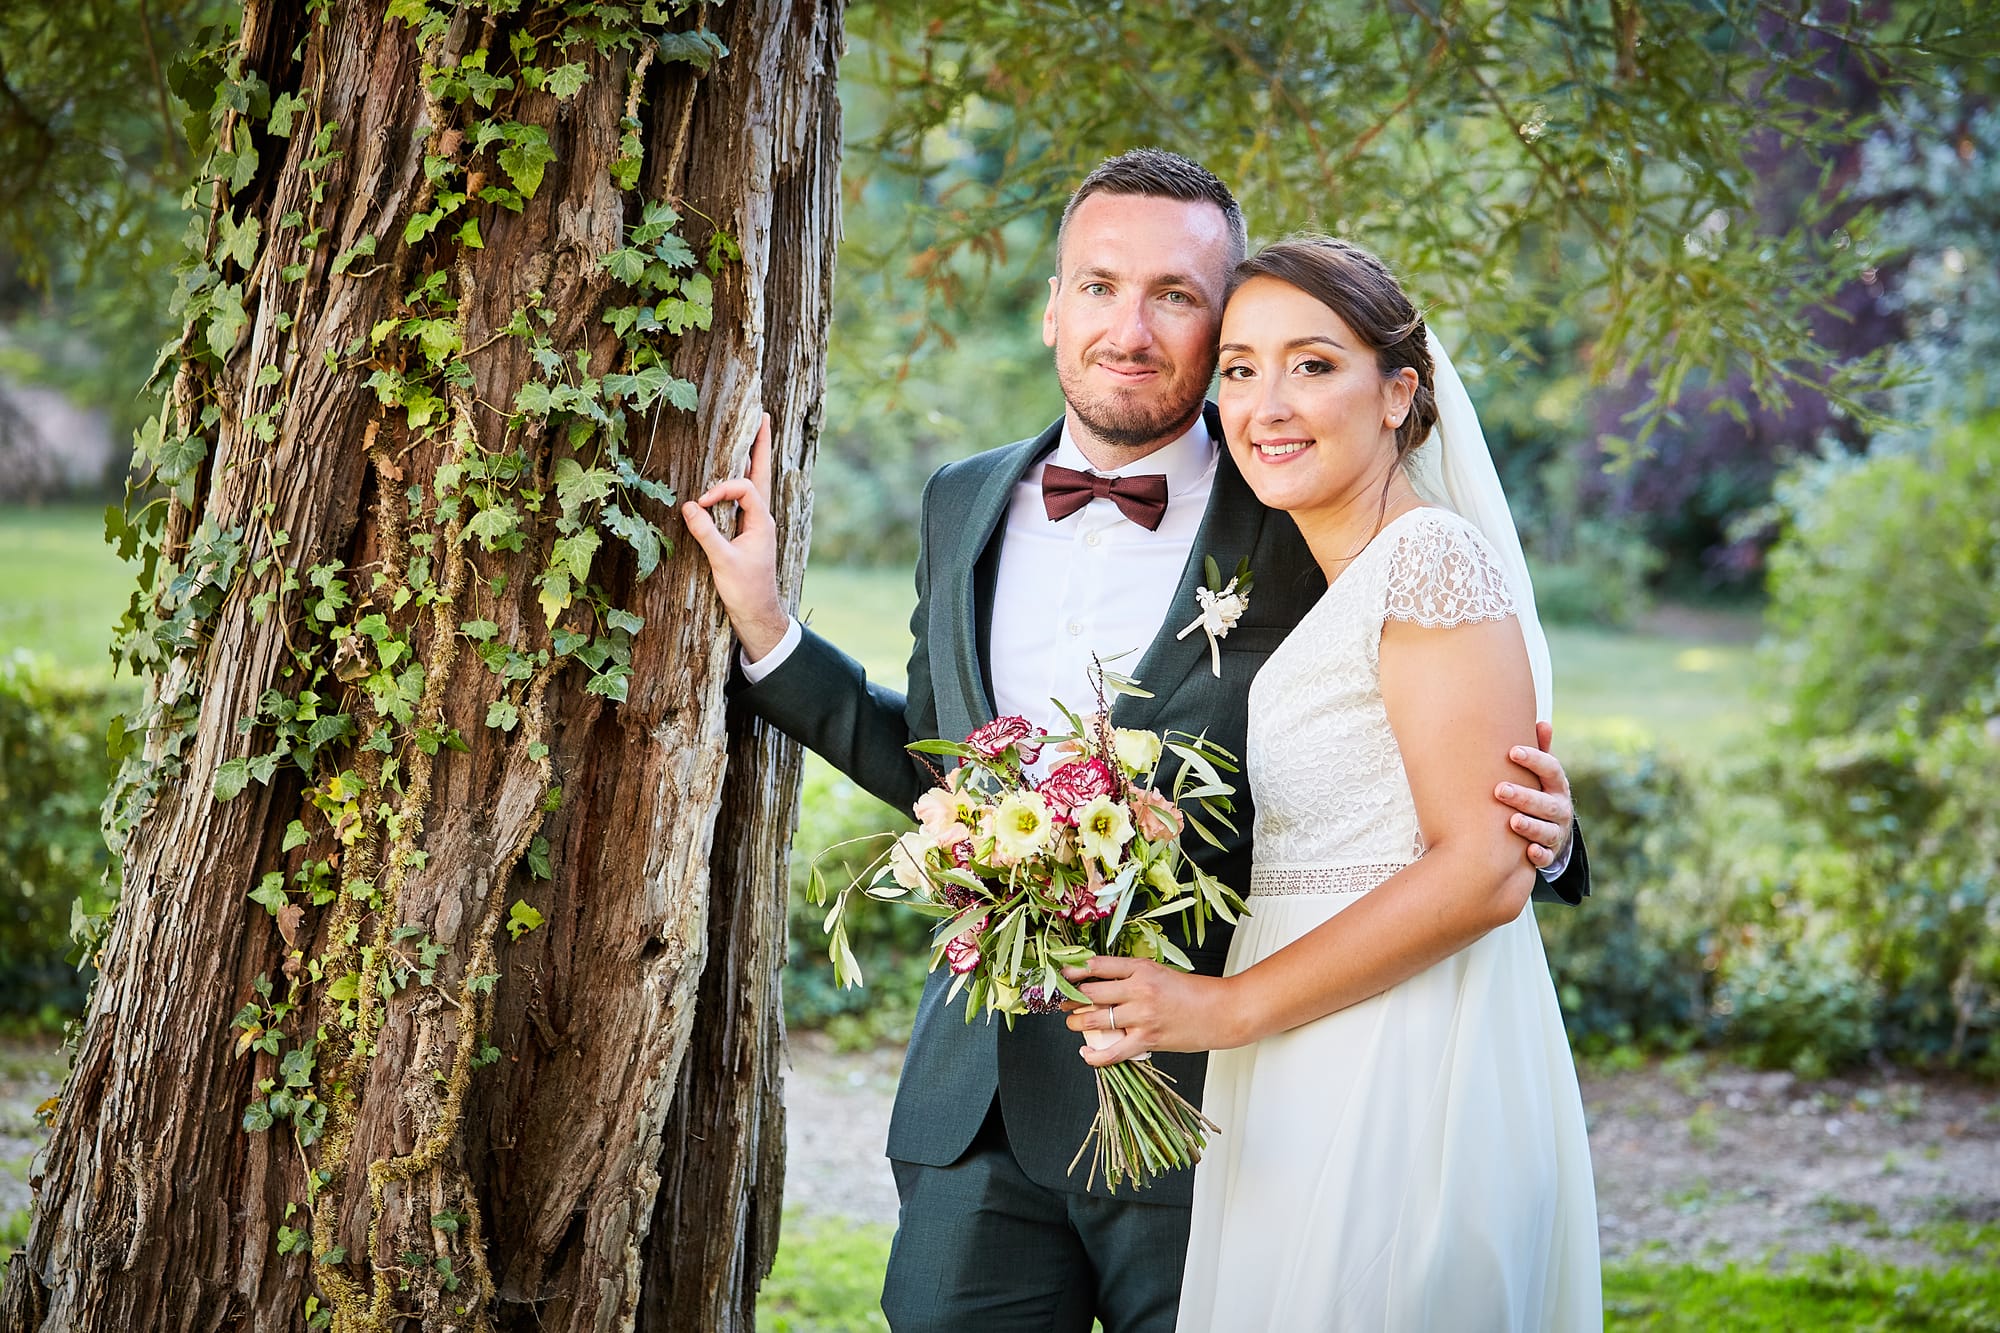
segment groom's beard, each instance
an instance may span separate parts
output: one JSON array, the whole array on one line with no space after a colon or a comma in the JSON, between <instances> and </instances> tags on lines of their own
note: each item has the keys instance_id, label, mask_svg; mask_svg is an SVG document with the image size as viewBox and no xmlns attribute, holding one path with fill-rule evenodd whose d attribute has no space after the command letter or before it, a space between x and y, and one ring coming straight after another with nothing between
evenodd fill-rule
<instances>
[{"instance_id":1,"label":"groom's beard","mask_svg":"<svg viewBox=\"0 0 2000 1333\"><path fill-rule=\"evenodd\" d=\"M1159 442L1189 425L1200 410L1214 365L1202 366L1199 378L1189 372L1191 368L1172 366L1156 356L1110 358L1123 367L1145 367L1159 372L1159 379L1151 385L1127 390L1094 386L1087 379L1091 365L1099 358L1074 366L1063 357L1059 341L1054 359L1059 382L1067 404L1084 426L1102 442L1118 447L1135 448Z\"/></svg>"}]
</instances>

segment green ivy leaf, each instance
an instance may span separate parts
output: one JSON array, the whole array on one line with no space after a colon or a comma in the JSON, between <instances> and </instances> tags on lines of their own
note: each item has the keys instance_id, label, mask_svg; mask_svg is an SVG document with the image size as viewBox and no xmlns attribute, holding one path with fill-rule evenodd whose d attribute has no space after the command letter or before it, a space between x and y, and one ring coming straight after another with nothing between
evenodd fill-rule
<instances>
[{"instance_id":1,"label":"green ivy leaf","mask_svg":"<svg viewBox=\"0 0 2000 1333\"><path fill-rule=\"evenodd\" d=\"M248 894L250 900L263 906L274 918L289 902L284 886L284 875L280 872L269 872L262 877L257 887Z\"/></svg>"},{"instance_id":2,"label":"green ivy leaf","mask_svg":"<svg viewBox=\"0 0 2000 1333\"><path fill-rule=\"evenodd\" d=\"M658 528L649 521L636 515L628 514L617 506L607 506L600 517L603 526L630 546L637 556L637 575L642 579L648 577L659 565L667 546Z\"/></svg>"},{"instance_id":3,"label":"green ivy leaf","mask_svg":"<svg viewBox=\"0 0 2000 1333\"><path fill-rule=\"evenodd\" d=\"M218 360L226 360L249 321L242 303L242 288L240 284L229 284L216 288L212 296L206 339L209 348Z\"/></svg>"},{"instance_id":4,"label":"green ivy leaf","mask_svg":"<svg viewBox=\"0 0 2000 1333\"><path fill-rule=\"evenodd\" d=\"M601 539L595 529L587 529L572 536L557 540L553 546L550 558L551 567L566 567L576 585L587 584L595 553L601 545Z\"/></svg>"},{"instance_id":5,"label":"green ivy leaf","mask_svg":"<svg viewBox=\"0 0 2000 1333\"><path fill-rule=\"evenodd\" d=\"M376 254L378 240L374 234L364 236L349 248L336 257L331 268L331 274L336 275L344 274L356 259Z\"/></svg>"},{"instance_id":6,"label":"green ivy leaf","mask_svg":"<svg viewBox=\"0 0 2000 1333\"><path fill-rule=\"evenodd\" d=\"M503 697L493 701L489 706L485 720L485 725L490 728L496 728L510 733L519 722L519 707L507 699Z\"/></svg>"},{"instance_id":7,"label":"green ivy leaf","mask_svg":"<svg viewBox=\"0 0 2000 1333\"><path fill-rule=\"evenodd\" d=\"M224 211L218 219L218 255L232 260L247 272L253 267L257 256L262 224L253 215L238 223L230 212Z\"/></svg>"},{"instance_id":8,"label":"green ivy leaf","mask_svg":"<svg viewBox=\"0 0 2000 1333\"><path fill-rule=\"evenodd\" d=\"M613 609L606 615L606 623L609 628L635 634L644 627L644 618L628 611Z\"/></svg>"},{"instance_id":9,"label":"green ivy leaf","mask_svg":"<svg viewBox=\"0 0 2000 1333\"><path fill-rule=\"evenodd\" d=\"M636 285L644 273L647 262L646 257L641 251L628 247L611 251L599 263L619 281L628 285Z\"/></svg>"},{"instance_id":10,"label":"green ivy leaf","mask_svg":"<svg viewBox=\"0 0 2000 1333\"><path fill-rule=\"evenodd\" d=\"M281 848L281 852L287 852L308 842L310 837L301 820L294 819L288 824Z\"/></svg>"},{"instance_id":11,"label":"green ivy leaf","mask_svg":"<svg viewBox=\"0 0 2000 1333\"><path fill-rule=\"evenodd\" d=\"M504 539L516 531L519 525L519 514L511 500L502 500L479 511L467 524L467 533L479 539L484 550L491 552Z\"/></svg>"},{"instance_id":12,"label":"green ivy leaf","mask_svg":"<svg viewBox=\"0 0 2000 1333\"><path fill-rule=\"evenodd\" d=\"M155 465L161 481L171 486L191 478L208 453L207 441L196 434L163 441L155 454Z\"/></svg>"},{"instance_id":13,"label":"green ivy leaf","mask_svg":"<svg viewBox=\"0 0 2000 1333\"><path fill-rule=\"evenodd\" d=\"M249 760L244 757L225 761L218 767L214 776L212 788L214 799L224 802L229 801L241 793L248 784L250 777Z\"/></svg>"},{"instance_id":14,"label":"green ivy leaf","mask_svg":"<svg viewBox=\"0 0 2000 1333\"><path fill-rule=\"evenodd\" d=\"M517 392L513 405L514 411L545 417L554 406L554 396L549 385L537 381L530 381L523 384Z\"/></svg>"},{"instance_id":15,"label":"green ivy leaf","mask_svg":"<svg viewBox=\"0 0 2000 1333\"><path fill-rule=\"evenodd\" d=\"M727 46L711 32L704 30L687 32L662 33L658 39L659 55L662 60L688 63L704 74L710 69L716 60L729 54Z\"/></svg>"},{"instance_id":16,"label":"green ivy leaf","mask_svg":"<svg viewBox=\"0 0 2000 1333\"><path fill-rule=\"evenodd\" d=\"M575 95L588 83L590 76L587 67L581 63L568 63L547 71L544 83L544 89L560 100L565 100Z\"/></svg>"},{"instance_id":17,"label":"green ivy leaf","mask_svg":"<svg viewBox=\"0 0 2000 1333\"><path fill-rule=\"evenodd\" d=\"M512 939L518 941L522 935L540 927L546 922L544 916L536 909L522 900L517 900L511 905L506 926Z\"/></svg>"},{"instance_id":18,"label":"green ivy leaf","mask_svg":"<svg viewBox=\"0 0 2000 1333\"><path fill-rule=\"evenodd\" d=\"M555 154L549 145L546 130L538 126L516 124L508 126L507 133L511 145L497 153L498 163L523 198L533 198L542 180L546 164L555 160Z\"/></svg>"},{"instance_id":19,"label":"green ivy leaf","mask_svg":"<svg viewBox=\"0 0 2000 1333\"><path fill-rule=\"evenodd\" d=\"M461 623L460 631L477 642L484 642L497 636L498 628L496 623L489 620L469 620Z\"/></svg>"},{"instance_id":20,"label":"green ivy leaf","mask_svg":"<svg viewBox=\"0 0 2000 1333\"><path fill-rule=\"evenodd\" d=\"M287 138L291 137L293 117L307 104L302 96L288 92L274 99L267 125L269 132L278 137Z\"/></svg>"},{"instance_id":21,"label":"green ivy leaf","mask_svg":"<svg viewBox=\"0 0 2000 1333\"><path fill-rule=\"evenodd\" d=\"M546 880L552 879L552 867L549 855L549 845L546 838L538 835L532 840L527 853L527 859L530 871L535 878Z\"/></svg>"}]
</instances>

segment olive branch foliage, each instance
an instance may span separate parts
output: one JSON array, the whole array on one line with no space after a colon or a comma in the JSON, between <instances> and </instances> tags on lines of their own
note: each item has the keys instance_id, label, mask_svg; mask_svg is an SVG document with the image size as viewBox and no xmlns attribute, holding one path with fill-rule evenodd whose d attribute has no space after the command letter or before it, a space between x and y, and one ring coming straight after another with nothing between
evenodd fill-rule
<instances>
[{"instance_id":1,"label":"olive branch foliage","mask_svg":"<svg viewBox=\"0 0 2000 1333\"><path fill-rule=\"evenodd\" d=\"M923 281L943 312L1007 257L1010 225L1033 218L1044 235L1079 176L1102 157L1142 144L1174 148L1213 168L1242 200L1255 244L1298 229L1330 230L1380 252L1448 325L1475 335L1490 358L1534 360L1533 329L1572 319L1599 330L1594 383L1643 378L1651 392L1630 415L1631 437L1603 441L1615 463L1632 458L1689 389L1743 372L1757 401L1782 408L1798 393L1821 395L1865 426L1880 424L1880 391L1897 376L1883 351L1846 359L1829 352L1821 332L1843 287L1890 257L1874 235L1874 214L1844 203L1839 163L1874 127L1874 118L1832 115L1809 94L1840 69L1889 85L1930 85L1951 68L2000 54L2000 22L1970 1L1889 5L1783 3L1779 0L1565 0L1532 6L1485 0L1257 0L1103 5L1084 0L929 0L857 7L849 28L864 39L844 75L878 90L882 124L851 151L850 175L911 180L917 196L899 233L871 247L875 264ZM1783 227L1759 223L1758 175L1774 157L1817 174L1819 188ZM1740 415L1743 405L1726 396L1714 409Z\"/></svg>"}]
</instances>

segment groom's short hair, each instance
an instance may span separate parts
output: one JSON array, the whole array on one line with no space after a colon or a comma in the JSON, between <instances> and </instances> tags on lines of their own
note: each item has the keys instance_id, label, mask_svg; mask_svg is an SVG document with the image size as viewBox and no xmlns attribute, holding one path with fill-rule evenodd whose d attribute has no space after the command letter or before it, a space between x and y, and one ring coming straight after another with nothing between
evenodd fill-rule
<instances>
[{"instance_id":1,"label":"groom's short hair","mask_svg":"<svg viewBox=\"0 0 2000 1333\"><path fill-rule=\"evenodd\" d=\"M1232 271L1247 255L1247 231L1242 211L1231 191L1218 177L1197 163L1178 154L1158 148L1138 148L1104 160L1085 177L1065 205L1058 231L1058 264L1072 216L1084 200L1095 194L1165 198L1189 202L1211 202L1223 213L1230 240L1229 266Z\"/></svg>"}]
</instances>

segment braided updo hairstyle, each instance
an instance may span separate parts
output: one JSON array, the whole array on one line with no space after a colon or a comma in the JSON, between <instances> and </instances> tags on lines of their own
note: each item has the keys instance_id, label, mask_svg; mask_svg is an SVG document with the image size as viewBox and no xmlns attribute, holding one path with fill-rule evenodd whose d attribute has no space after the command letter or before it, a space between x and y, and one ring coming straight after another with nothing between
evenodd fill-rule
<instances>
[{"instance_id":1,"label":"braided updo hairstyle","mask_svg":"<svg viewBox=\"0 0 2000 1333\"><path fill-rule=\"evenodd\" d=\"M1231 292L1253 277L1268 277L1292 286L1331 309L1375 354L1385 380L1406 366L1415 370L1419 381L1409 409L1396 433L1396 454L1399 465L1427 438L1438 419L1433 380L1433 367L1424 320L1385 264L1372 253L1345 240L1306 234L1275 243L1237 265L1232 278Z\"/></svg>"}]
</instances>

